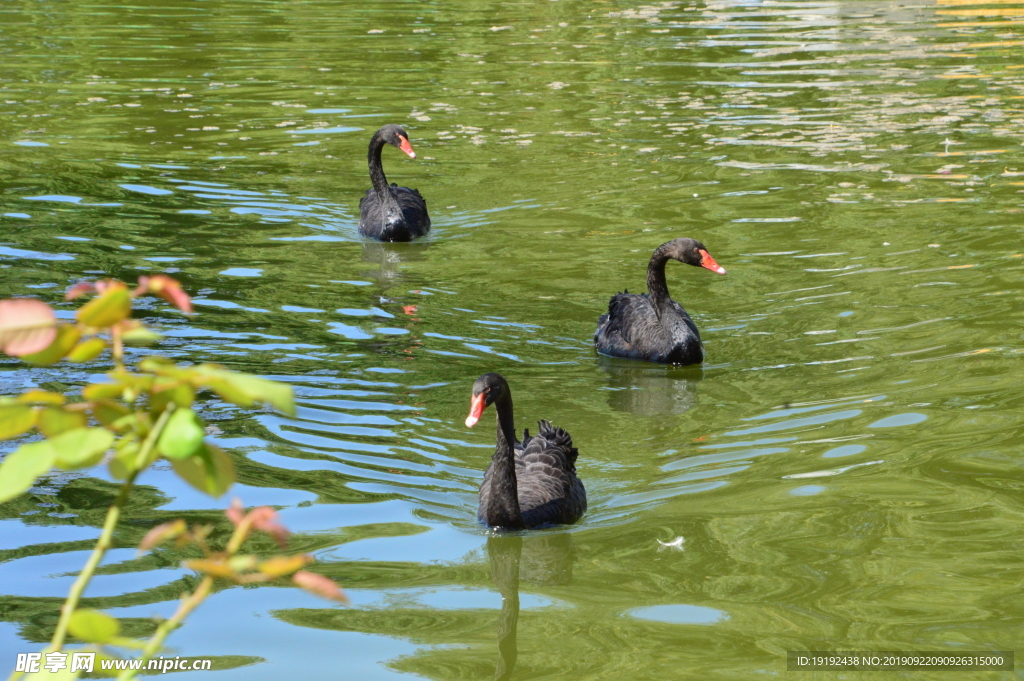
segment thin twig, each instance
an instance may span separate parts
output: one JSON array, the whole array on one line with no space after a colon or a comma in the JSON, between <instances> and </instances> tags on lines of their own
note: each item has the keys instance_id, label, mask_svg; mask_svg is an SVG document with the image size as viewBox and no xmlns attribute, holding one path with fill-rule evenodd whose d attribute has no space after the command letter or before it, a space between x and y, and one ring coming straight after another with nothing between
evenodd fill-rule
<instances>
[{"instance_id":1,"label":"thin twig","mask_svg":"<svg viewBox=\"0 0 1024 681\"><path fill-rule=\"evenodd\" d=\"M94 572L112 543L112 536L135 480L141 470L134 470L121 486L119 493L114 503L108 510L102 532L87 562L72 586L66 600L61 609L61 614L49 649L59 653L64 643L71 616L77 608L82 595ZM174 408L173 402L163 412L141 448L139 460L144 460L155 446Z\"/></svg>"},{"instance_id":2,"label":"thin twig","mask_svg":"<svg viewBox=\"0 0 1024 681\"><path fill-rule=\"evenodd\" d=\"M141 663L138 669L126 669L117 677L119 681L126 681L135 677L140 670L145 667L150 658L161 649L163 643L167 636L182 623L185 618L208 596L214 582L214 577L208 575L203 578L198 588L192 593L185 595L180 605L171 618L161 622L153 636L147 643L139 659ZM225 554L225 562L234 556L248 536L251 525L250 517L246 517L235 529L228 543Z\"/></svg>"},{"instance_id":3,"label":"thin twig","mask_svg":"<svg viewBox=\"0 0 1024 681\"><path fill-rule=\"evenodd\" d=\"M124 681L134 678L141 669L145 667L148 661L162 646L163 642L170 633L179 626L188 615L208 596L214 582L214 578L210 576L205 576L196 591L185 596L173 616L169 619L161 622L153 636L148 642L141 655L139 669L126 669L117 677L119 681Z\"/></svg>"},{"instance_id":4,"label":"thin twig","mask_svg":"<svg viewBox=\"0 0 1024 681\"><path fill-rule=\"evenodd\" d=\"M116 367L119 370L124 370L123 355L123 341L120 325L111 326L111 334L113 343L112 350L112 354L115 361Z\"/></svg>"}]
</instances>

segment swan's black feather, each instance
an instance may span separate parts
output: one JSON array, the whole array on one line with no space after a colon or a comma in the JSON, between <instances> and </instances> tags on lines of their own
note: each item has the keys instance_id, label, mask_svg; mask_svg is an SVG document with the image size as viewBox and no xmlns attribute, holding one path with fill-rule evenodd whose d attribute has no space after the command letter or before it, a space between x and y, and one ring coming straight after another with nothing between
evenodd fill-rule
<instances>
[{"instance_id":1,"label":"swan's black feather","mask_svg":"<svg viewBox=\"0 0 1024 681\"><path fill-rule=\"evenodd\" d=\"M613 296L609 303L608 313L600 317L594 339L597 350L607 355L672 364L695 364L703 361L704 353L697 328L684 309L675 300L670 301L677 323L677 333L673 336L659 320L647 295L622 292Z\"/></svg>"},{"instance_id":2,"label":"swan's black feather","mask_svg":"<svg viewBox=\"0 0 1024 681\"><path fill-rule=\"evenodd\" d=\"M541 525L574 523L582 517L587 508L585 487L576 474L577 451L568 432L544 420L538 421L538 433L532 436L525 428L521 442L517 438L514 428L514 416L510 390L504 378L494 372L480 377L473 386L474 406L483 397L485 406L494 403L497 417L496 449L480 487L478 518L489 526L513 529L536 527Z\"/></svg>"},{"instance_id":3,"label":"swan's black feather","mask_svg":"<svg viewBox=\"0 0 1024 681\"><path fill-rule=\"evenodd\" d=\"M399 186L393 183L387 188L398 202L401 209L401 216L392 216L393 220L387 220L375 190L369 189L360 201L360 211L359 234L384 241L408 241L428 234L431 225L426 202L418 190Z\"/></svg>"},{"instance_id":4,"label":"swan's black feather","mask_svg":"<svg viewBox=\"0 0 1024 681\"><path fill-rule=\"evenodd\" d=\"M523 441L515 443L515 467L519 505L525 527L534 527L547 524L571 524L581 518L587 509L586 494L582 481L577 477L575 465L578 453L568 432L561 428L553 427L548 421L540 420L538 435L531 436L525 430ZM483 521L484 509L490 504L491 480L494 468L493 462L486 471L480 491L480 516Z\"/></svg>"}]
</instances>

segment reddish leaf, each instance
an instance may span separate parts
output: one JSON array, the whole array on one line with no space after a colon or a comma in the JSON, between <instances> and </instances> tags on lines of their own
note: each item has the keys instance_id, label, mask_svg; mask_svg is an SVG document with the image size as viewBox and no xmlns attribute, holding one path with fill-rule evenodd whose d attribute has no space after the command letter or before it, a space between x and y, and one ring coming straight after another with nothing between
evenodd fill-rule
<instances>
[{"instance_id":1,"label":"reddish leaf","mask_svg":"<svg viewBox=\"0 0 1024 681\"><path fill-rule=\"evenodd\" d=\"M132 294L136 296L148 293L156 295L186 313L192 313L191 299L183 290L178 281L166 275L161 274L150 277L144 276L139 278L139 286Z\"/></svg>"},{"instance_id":2,"label":"reddish leaf","mask_svg":"<svg viewBox=\"0 0 1024 681\"><path fill-rule=\"evenodd\" d=\"M167 540L176 538L185 532L187 528L185 521L182 518L161 524L151 529L142 540L138 548L139 552L144 552Z\"/></svg>"},{"instance_id":3,"label":"reddish leaf","mask_svg":"<svg viewBox=\"0 0 1024 681\"><path fill-rule=\"evenodd\" d=\"M232 504L225 512L226 515L236 527L242 522L244 516L244 508L241 501L237 497L232 500Z\"/></svg>"},{"instance_id":4,"label":"reddish leaf","mask_svg":"<svg viewBox=\"0 0 1024 681\"><path fill-rule=\"evenodd\" d=\"M416 314L417 310L417 305L404 305L403 308L403 313L407 315L412 315Z\"/></svg>"},{"instance_id":5,"label":"reddish leaf","mask_svg":"<svg viewBox=\"0 0 1024 681\"><path fill-rule=\"evenodd\" d=\"M96 289L96 283L89 281L82 281L71 287L65 294L65 299L69 301L77 298L84 294L94 292Z\"/></svg>"},{"instance_id":6,"label":"reddish leaf","mask_svg":"<svg viewBox=\"0 0 1024 681\"><path fill-rule=\"evenodd\" d=\"M39 352L47 348L53 341L56 336L56 319L52 310L43 302L29 298L0 300L0 350L9 355L18 357Z\"/></svg>"},{"instance_id":7,"label":"reddish leaf","mask_svg":"<svg viewBox=\"0 0 1024 681\"><path fill-rule=\"evenodd\" d=\"M272 536L276 540L280 547L284 548L287 544L287 538L290 533L289 530L277 522L277 513L270 507L264 506L251 510L247 517L250 521L254 529L264 532Z\"/></svg>"},{"instance_id":8,"label":"reddish leaf","mask_svg":"<svg viewBox=\"0 0 1024 681\"><path fill-rule=\"evenodd\" d=\"M109 278L104 280L100 280L95 283L96 292L101 295L109 289L114 288L127 288L122 282Z\"/></svg>"},{"instance_id":9,"label":"reddish leaf","mask_svg":"<svg viewBox=\"0 0 1024 681\"><path fill-rule=\"evenodd\" d=\"M331 600L344 603L349 603L348 599L338 586L330 579L318 574L306 571L299 571L292 576L292 580L296 585L313 594Z\"/></svg>"}]
</instances>

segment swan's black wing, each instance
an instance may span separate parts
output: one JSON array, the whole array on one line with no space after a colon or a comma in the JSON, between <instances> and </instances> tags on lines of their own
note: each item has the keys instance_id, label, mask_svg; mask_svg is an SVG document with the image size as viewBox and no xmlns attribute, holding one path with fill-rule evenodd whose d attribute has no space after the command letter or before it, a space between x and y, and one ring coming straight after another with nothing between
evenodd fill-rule
<instances>
[{"instance_id":1,"label":"swan's black wing","mask_svg":"<svg viewBox=\"0 0 1024 681\"><path fill-rule=\"evenodd\" d=\"M623 292L613 296L609 303L608 313L600 317L594 340L596 349L603 354L628 358L658 360L653 358L669 354L672 349L672 342L659 320L647 296Z\"/></svg>"},{"instance_id":2,"label":"swan's black wing","mask_svg":"<svg viewBox=\"0 0 1024 681\"><path fill-rule=\"evenodd\" d=\"M531 436L525 431L523 441L516 446L516 471L519 505L525 524L529 527L550 523L568 524L577 521L586 511L586 494L582 483L576 475L575 468L578 452L572 445L572 438L564 429L551 426L549 422L540 420L538 436Z\"/></svg>"},{"instance_id":3,"label":"swan's black wing","mask_svg":"<svg viewBox=\"0 0 1024 681\"><path fill-rule=\"evenodd\" d=\"M382 234L384 234L384 217L381 203L377 195L373 189L369 189L359 202L360 216L358 230L361 235L382 240Z\"/></svg>"},{"instance_id":4,"label":"swan's black wing","mask_svg":"<svg viewBox=\"0 0 1024 681\"><path fill-rule=\"evenodd\" d=\"M391 184L391 188L397 198L411 238L421 237L428 233L431 225L426 202L418 190Z\"/></svg>"},{"instance_id":5,"label":"swan's black wing","mask_svg":"<svg viewBox=\"0 0 1024 681\"><path fill-rule=\"evenodd\" d=\"M704 355L697 328L683 308L675 300L670 301L674 313L670 319L674 332L670 333L656 315L654 308L646 294L637 295L625 292L614 295L610 300L608 313L600 317L594 339L596 351L607 355L665 363L680 364L692 364L702 362Z\"/></svg>"},{"instance_id":6,"label":"swan's black wing","mask_svg":"<svg viewBox=\"0 0 1024 681\"><path fill-rule=\"evenodd\" d=\"M408 241L427 234L430 228L430 221L425 200L417 190L391 184L390 190L398 202L402 216L391 216L390 222L374 189L369 189L360 201L360 218L358 231L361 235L384 241Z\"/></svg>"}]
</instances>

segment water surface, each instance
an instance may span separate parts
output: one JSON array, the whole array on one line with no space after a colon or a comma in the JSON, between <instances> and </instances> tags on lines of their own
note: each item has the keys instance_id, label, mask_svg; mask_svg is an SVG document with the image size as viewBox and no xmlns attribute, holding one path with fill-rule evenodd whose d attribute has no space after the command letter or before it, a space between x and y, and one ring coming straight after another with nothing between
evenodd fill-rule
<instances>
[{"instance_id":1,"label":"water surface","mask_svg":"<svg viewBox=\"0 0 1024 681\"><path fill-rule=\"evenodd\" d=\"M389 4L204 2L58 6L25 0L0 7L0 295L34 295L58 305L64 288L80 278L170 272L194 295L198 314L189 320L154 302L141 315L168 332L160 350L182 361L212 361L292 383L300 404L296 420L210 401L203 412L240 471L235 493L247 505L273 504L321 570L345 587L353 605L331 606L290 587L222 588L170 639L170 654L215 658L222 679L345 678L739 679L784 674L786 650L1012 650L1021 646L1022 467L1021 198L1024 182L1020 5L994 2L596 2ZM97 535L116 485L99 469L52 477L0 509L0 661L41 647L52 633L58 605ZM491 427L464 428L472 381L485 371L500 371L511 383L520 428L545 417L572 432L591 509L580 525L493 538L475 520L476 490L494 444ZM196 580L171 547L137 558L131 549L151 525L180 516L228 528L221 501L203 497L160 466L147 474L85 603L120 616L128 633L144 634ZM703 367L677 369L597 357L589 341L597 318L617 290L643 291L646 262L655 246L679 235L700 238L729 275L669 264L669 287L701 327L709 359ZM429 238L413 244L366 243L356 232L368 136L389 121L407 129L420 158L384 150L388 179L423 191L435 226ZM3 393L40 385L73 395L106 369L104 362L39 369L0 362ZM939 673L907 672L872 677L938 679Z\"/></svg>"}]
</instances>

